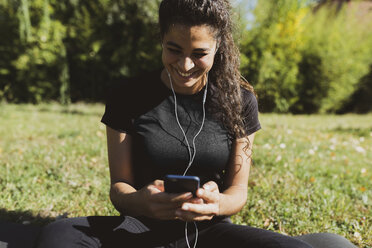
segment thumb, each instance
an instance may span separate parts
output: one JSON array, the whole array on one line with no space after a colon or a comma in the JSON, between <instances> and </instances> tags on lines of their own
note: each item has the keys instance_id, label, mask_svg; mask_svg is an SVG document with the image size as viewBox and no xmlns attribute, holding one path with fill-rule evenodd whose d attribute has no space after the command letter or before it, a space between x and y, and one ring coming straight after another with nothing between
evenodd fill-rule
<instances>
[{"instance_id":1,"label":"thumb","mask_svg":"<svg viewBox=\"0 0 372 248\"><path fill-rule=\"evenodd\" d=\"M156 191L163 192L164 192L164 181L162 180L156 180L149 185L154 186L152 187L158 190Z\"/></svg>"}]
</instances>

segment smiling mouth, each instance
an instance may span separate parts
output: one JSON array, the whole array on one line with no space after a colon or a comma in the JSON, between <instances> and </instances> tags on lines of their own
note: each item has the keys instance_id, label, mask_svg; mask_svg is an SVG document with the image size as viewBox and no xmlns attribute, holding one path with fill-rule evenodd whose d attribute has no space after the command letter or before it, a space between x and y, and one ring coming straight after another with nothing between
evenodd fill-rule
<instances>
[{"instance_id":1,"label":"smiling mouth","mask_svg":"<svg viewBox=\"0 0 372 248\"><path fill-rule=\"evenodd\" d=\"M182 72L177 69L175 69L175 70L179 76L180 76L184 78L189 78L194 75L195 75L196 71L188 73L186 73Z\"/></svg>"}]
</instances>

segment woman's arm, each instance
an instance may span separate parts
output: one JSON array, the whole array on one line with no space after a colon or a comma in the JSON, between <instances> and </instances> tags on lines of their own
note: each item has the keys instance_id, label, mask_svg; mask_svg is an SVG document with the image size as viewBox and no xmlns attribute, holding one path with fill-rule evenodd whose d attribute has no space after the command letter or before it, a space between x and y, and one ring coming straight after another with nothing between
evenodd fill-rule
<instances>
[{"instance_id":1,"label":"woman's arm","mask_svg":"<svg viewBox=\"0 0 372 248\"><path fill-rule=\"evenodd\" d=\"M255 134L251 134L248 138L249 142L248 145L246 139L238 139L233 143L231 160L227 172L225 183L227 188L221 195L219 210L219 215L231 215L235 214L241 210L244 206L246 202L247 198L248 182L249 175L251 162L252 148Z\"/></svg>"},{"instance_id":2,"label":"woman's arm","mask_svg":"<svg viewBox=\"0 0 372 248\"><path fill-rule=\"evenodd\" d=\"M202 201L194 201L183 204L181 210L177 211L177 216L185 221L206 220L210 219L216 215L233 215L240 211L246 203L247 195L248 181L251 161L252 147L254 139L254 133L247 137L249 141L248 145L246 139L239 139L234 141L231 152L231 156L227 171L225 182L227 187L224 192L220 193L217 184L214 182L207 182L202 188L197 191L197 195Z\"/></svg>"},{"instance_id":3,"label":"woman's arm","mask_svg":"<svg viewBox=\"0 0 372 248\"><path fill-rule=\"evenodd\" d=\"M164 188L163 181L157 180L143 188L137 191L132 185L134 185L134 178L132 161L132 145L131 136L125 133L121 133L109 127L106 128L107 136L108 156L111 182L110 193L110 198L115 208L120 212L126 215L137 216L141 215L153 218L162 219L176 219L175 215L176 209L180 207L182 203L192 198L192 194L167 194L163 192Z\"/></svg>"},{"instance_id":4,"label":"woman's arm","mask_svg":"<svg viewBox=\"0 0 372 248\"><path fill-rule=\"evenodd\" d=\"M125 133L121 133L109 127L106 127L107 141L108 157L110 173L111 184L110 191L110 198L115 208L120 212L124 212L130 215L138 215L137 211L138 211L137 205L141 205L138 203L136 203L136 197L134 197L137 190L130 185L134 184L133 170L131 162L131 137ZM127 202L131 202L133 204L124 204Z\"/></svg>"}]
</instances>

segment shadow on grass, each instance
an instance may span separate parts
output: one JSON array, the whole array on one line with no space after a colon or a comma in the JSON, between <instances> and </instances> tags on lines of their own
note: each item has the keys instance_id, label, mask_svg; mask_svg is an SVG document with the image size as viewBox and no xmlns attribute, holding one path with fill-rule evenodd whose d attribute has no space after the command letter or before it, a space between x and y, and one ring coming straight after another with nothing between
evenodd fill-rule
<instances>
[{"instance_id":1,"label":"shadow on grass","mask_svg":"<svg viewBox=\"0 0 372 248\"><path fill-rule=\"evenodd\" d=\"M30 224L40 226L42 226L52 222L56 219L52 217L44 217L40 216L40 214L35 215L30 211L11 211L4 209L0 209L0 222L9 222L21 224Z\"/></svg>"},{"instance_id":2,"label":"shadow on grass","mask_svg":"<svg viewBox=\"0 0 372 248\"><path fill-rule=\"evenodd\" d=\"M104 113L103 112L99 112L85 111L73 109L62 108L57 110L48 108L46 107L42 107L37 110L40 112L47 112L56 113L56 112L61 114L72 115L89 116L100 116Z\"/></svg>"},{"instance_id":3,"label":"shadow on grass","mask_svg":"<svg viewBox=\"0 0 372 248\"><path fill-rule=\"evenodd\" d=\"M15 111L20 112L24 112L29 113L30 111L33 112L47 113L60 114L66 115L81 116L102 116L104 109L105 108L99 109L92 109L93 106L88 106L90 105L84 106L74 105L66 106L53 104L49 105L45 104L36 105L26 104L21 104L19 105L15 105Z\"/></svg>"},{"instance_id":4,"label":"shadow on grass","mask_svg":"<svg viewBox=\"0 0 372 248\"><path fill-rule=\"evenodd\" d=\"M32 212L28 211L11 211L4 209L0 209L0 248L24 248L33 247L40 233L42 226L43 226L55 220L55 218L47 217L42 217L39 215L35 216Z\"/></svg>"}]
</instances>

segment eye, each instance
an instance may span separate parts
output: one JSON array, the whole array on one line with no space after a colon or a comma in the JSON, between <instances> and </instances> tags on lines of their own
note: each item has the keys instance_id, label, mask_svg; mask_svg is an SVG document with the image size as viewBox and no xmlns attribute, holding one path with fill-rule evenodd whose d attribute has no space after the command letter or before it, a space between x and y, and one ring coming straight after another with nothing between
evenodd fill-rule
<instances>
[{"instance_id":1,"label":"eye","mask_svg":"<svg viewBox=\"0 0 372 248\"><path fill-rule=\"evenodd\" d=\"M182 52L176 49L171 48L167 48L171 53L175 54L179 54Z\"/></svg>"},{"instance_id":2,"label":"eye","mask_svg":"<svg viewBox=\"0 0 372 248\"><path fill-rule=\"evenodd\" d=\"M199 59L203 57L209 55L206 53L194 53L193 55L194 57Z\"/></svg>"}]
</instances>

